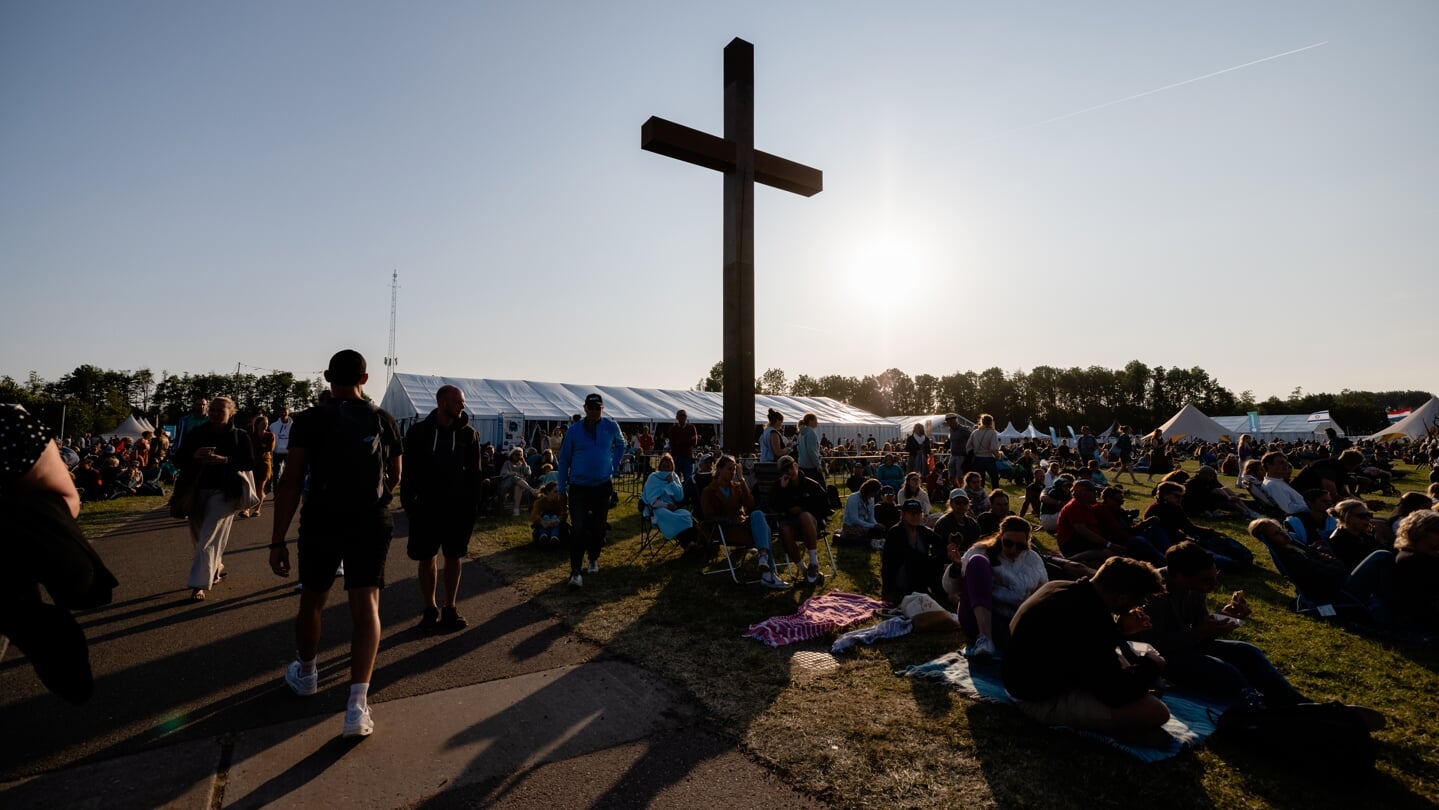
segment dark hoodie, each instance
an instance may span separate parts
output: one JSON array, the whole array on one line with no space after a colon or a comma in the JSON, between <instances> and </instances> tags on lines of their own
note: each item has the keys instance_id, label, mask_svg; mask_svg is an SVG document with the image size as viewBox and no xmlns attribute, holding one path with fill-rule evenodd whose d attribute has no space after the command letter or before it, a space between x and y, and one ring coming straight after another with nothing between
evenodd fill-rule
<instances>
[{"instance_id":1,"label":"dark hoodie","mask_svg":"<svg viewBox=\"0 0 1439 810\"><path fill-rule=\"evenodd\" d=\"M400 500L406 510L423 509L473 509L477 507L482 480L479 433L469 424L469 415L463 412L448 428L439 424L436 411L432 411L425 419L410 428L405 437L404 465Z\"/></svg>"}]
</instances>

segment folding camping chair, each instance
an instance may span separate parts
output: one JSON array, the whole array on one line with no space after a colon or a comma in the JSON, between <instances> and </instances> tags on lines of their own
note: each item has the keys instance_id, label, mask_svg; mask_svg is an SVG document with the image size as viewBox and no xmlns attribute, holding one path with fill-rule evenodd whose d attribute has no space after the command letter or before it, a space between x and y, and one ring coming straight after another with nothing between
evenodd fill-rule
<instances>
[{"instance_id":1,"label":"folding camping chair","mask_svg":"<svg viewBox=\"0 0 1439 810\"><path fill-rule=\"evenodd\" d=\"M771 551L777 567L782 565L789 576L793 577L794 573L793 568L799 564L789 559L780 540L780 526L783 515L772 510L770 502L772 494L777 487L779 477L778 464L773 462L754 462L751 471L754 477L754 491L757 508L765 513L771 529L772 538ZM828 516L815 515L818 530L817 535L818 546L823 548L831 570L824 576L835 577L838 572L830 541L830 533L827 528Z\"/></svg>"}]
</instances>

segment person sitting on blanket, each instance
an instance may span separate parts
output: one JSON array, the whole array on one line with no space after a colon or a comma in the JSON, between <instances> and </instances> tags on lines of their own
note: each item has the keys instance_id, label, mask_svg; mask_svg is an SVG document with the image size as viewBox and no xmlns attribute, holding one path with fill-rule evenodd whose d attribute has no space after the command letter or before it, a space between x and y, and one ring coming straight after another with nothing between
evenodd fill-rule
<instances>
[{"instance_id":1,"label":"person sitting on blanket","mask_svg":"<svg viewBox=\"0 0 1439 810\"><path fill-rule=\"evenodd\" d=\"M1001 522L999 531L965 550L951 543L948 553L952 562L945 571L942 582L947 592L958 601L957 618L972 644L963 652L966 657L986 655L997 658L1009 641L1009 624L1021 604L1048 581L1044 560L1031 548L1031 523L1012 514Z\"/></svg>"},{"instance_id":2,"label":"person sitting on blanket","mask_svg":"<svg viewBox=\"0 0 1439 810\"><path fill-rule=\"evenodd\" d=\"M1188 538L1215 553L1220 569L1224 571L1243 570L1253 563L1253 553L1241 543L1213 529L1194 524L1185 513L1182 507L1184 486L1173 482L1164 482L1158 485L1155 500L1145 509L1144 518L1158 517L1160 526L1171 541L1178 542Z\"/></svg>"},{"instance_id":3,"label":"person sitting on blanket","mask_svg":"<svg viewBox=\"0 0 1439 810\"><path fill-rule=\"evenodd\" d=\"M770 529L763 512L755 511L755 499L742 475L737 474L738 465L734 457L726 455L717 460L713 479L701 494L702 512L707 523L715 524L723 529L739 529L741 533L748 531L753 545L759 552L758 566L761 572L760 584L773 589L784 589L790 586L774 574L770 543ZM739 538L729 540L733 546Z\"/></svg>"},{"instance_id":4,"label":"person sitting on blanket","mask_svg":"<svg viewBox=\"0 0 1439 810\"><path fill-rule=\"evenodd\" d=\"M1115 556L1104 562L1090 579L1050 582L1040 588L1020 606L1010 626L1011 638L1003 659L1004 686L1026 714L1044 724L1090 730L1151 741L1171 716L1163 701L1148 692L1165 664L1157 653L1139 655L1125 638L1148 628L1149 622L1142 606L1150 595L1163 591L1163 579L1150 563Z\"/></svg>"},{"instance_id":5,"label":"person sitting on blanket","mask_svg":"<svg viewBox=\"0 0 1439 810\"><path fill-rule=\"evenodd\" d=\"M877 479L869 478L864 481L845 501L840 538L846 541L863 543L867 544L875 540L882 540L887 529L880 524L875 515L875 501L882 487Z\"/></svg>"},{"instance_id":6,"label":"person sitting on blanket","mask_svg":"<svg viewBox=\"0 0 1439 810\"><path fill-rule=\"evenodd\" d=\"M1164 678L1174 684L1218 695L1234 703L1275 707L1313 702L1295 689L1272 665L1263 652L1252 644L1227 638L1251 613L1243 591L1235 591L1219 615L1210 613L1206 597L1219 587L1219 574L1213 554L1190 540L1171 546L1165 554L1165 592L1150 596L1145 608L1153 626L1138 637L1154 645L1165 659Z\"/></svg>"},{"instance_id":7,"label":"person sitting on blanket","mask_svg":"<svg viewBox=\"0 0 1439 810\"><path fill-rule=\"evenodd\" d=\"M778 516L780 538L789 559L797 563L801 560L798 540L804 544L808 555L804 570L805 582L812 586L822 585L825 577L819 569L817 550L819 526L824 525L830 513L827 495L822 485L813 479L803 475L794 456L782 456L778 463L779 477L769 497L768 508Z\"/></svg>"},{"instance_id":8,"label":"person sitting on blanket","mask_svg":"<svg viewBox=\"0 0 1439 810\"><path fill-rule=\"evenodd\" d=\"M900 520L900 507L896 502L895 493L893 488L882 485L878 499L875 505L875 518L887 533L889 529L898 524ZM872 544L873 550L882 550L884 541L881 539Z\"/></svg>"},{"instance_id":9,"label":"person sitting on blanket","mask_svg":"<svg viewBox=\"0 0 1439 810\"><path fill-rule=\"evenodd\" d=\"M1010 507L1010 497L1004 490L996 488L989 493L989 508L974 516L979 525L981 537L992 535L997 532L1003 519L1014 514Z\"/></svg>"},{"instance_id":10,"label":"person sitting on blanket","mask_svg":"<svg viewBox=\"0 0 1439 810\"><path fill-rule=\"evenodd\" d=\"M942 542L957 546L960 554L968 549L983 536L979 524L976 519L970 516L971 502L969 494L965 488L955 488L949 494L946 511L933 526L935 532Z\"/></svg>"},{"instance_id":11,"label":"person sitting on blanket","mask_svg":"<svg viewBox=\"0 0 1439 810\"><path fill-rule=\"evenodd\" d=\"M908 594L915 592L928 594L942 604L951 604L941 582L948 558L947 547L933 530L924 525L925 513L919 500L910 500L903 503L900 523L887 532L881 556L881 580L883 597L886 601L896 605Z\"/></svg>"},{"instance_id":12,"label":"person sitting on blanket","mask_svg":"<svg viewBox=\"0 0 1439 810\"><path fill-rule=\"evenodd\" d=\"M684 501L684 489L677 472L674 457L669 453L664 453L659 459L656 470L646 478L640 499L650 511L655 525L666 539L677 539L682 546L691 549L699 540L693 526L693 515L679 506Z\"/></svg>"},{"instance_id":13,"label":"person sitting on blanket","mask_svg":"<svg viewBox=\"0 0 1439 810\"><path fill-rule=\"evenodd\" d=\"M1305 546L1295 542L1278 521L1270 518L1259 518L1248 525L1249 533L1268 548L1281 574L1293 583L1300 599L1318 605L1353 602L1364 608L1373 622L1382 626L1388 623L1393 586L1394 554L1383 549L1372 552L1357 566L1351 570L1325 549L1318 546Z\"/></svg>"}]
</instances>

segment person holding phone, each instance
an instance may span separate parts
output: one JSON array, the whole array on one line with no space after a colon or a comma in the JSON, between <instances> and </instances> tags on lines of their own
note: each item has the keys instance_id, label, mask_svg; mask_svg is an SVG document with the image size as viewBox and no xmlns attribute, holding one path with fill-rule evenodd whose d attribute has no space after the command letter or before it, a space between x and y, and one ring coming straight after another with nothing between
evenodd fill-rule
<instances>
[{"instance_id":1,"label":"person holding phone","mask_svg":"<svg viewBox=\"0 0 1439 810\"><path fill-rule=\"evenodd\" d=\"M207 421L191 428L181 443L177 464L198 476L196 504L189 517L189 530L194 549L187 585L191 588L190 601L198 602L206 599L206 592L226 576L223 555L236 513L241 484L239 472L253 470L253 448L249 435L232 424L237 407L231 398L219 396L208 402Z\"/></svg>"}]
</instances>

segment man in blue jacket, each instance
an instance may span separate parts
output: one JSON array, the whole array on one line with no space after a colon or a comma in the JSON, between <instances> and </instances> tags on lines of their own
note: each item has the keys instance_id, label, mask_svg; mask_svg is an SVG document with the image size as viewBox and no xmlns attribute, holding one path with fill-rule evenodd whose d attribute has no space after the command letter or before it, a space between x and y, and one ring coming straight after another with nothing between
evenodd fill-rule
<instances>
[{"instance_id":1,"label":"man in blue jacket","mask_svg":"<svg viewBox=\"0 0 1439 810\"><path fill-rule=\"evenodd\" d=\"M598 573L598 560L607 528L607 517L613 491L611 479L618 468L627 446L617 422L603 415L603 400L599 393L591 393L585 399L583 420L573 424L565 434L557 462L558 492L563 502L567 503L572 525L570 589L582 587L582 562L587 551L589 560L587 573Z\"/></svg>"}]
</instances>

